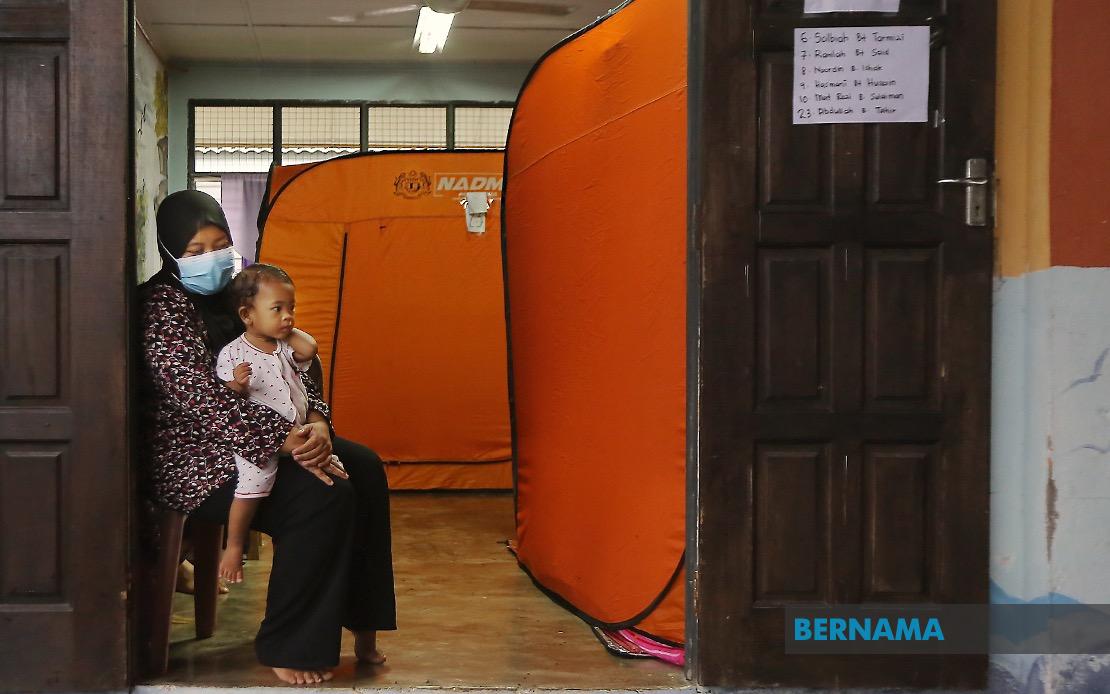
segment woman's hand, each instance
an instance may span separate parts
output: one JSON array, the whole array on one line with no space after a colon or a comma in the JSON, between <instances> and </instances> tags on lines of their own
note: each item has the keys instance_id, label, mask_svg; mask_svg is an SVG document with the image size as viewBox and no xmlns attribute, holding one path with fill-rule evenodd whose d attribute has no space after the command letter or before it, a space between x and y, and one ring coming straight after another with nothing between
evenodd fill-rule
<instances>
[{"instance_id":1,"label":"woman's hand","mask_svg":"<svg viewBox=\"0 0 1110 694\"><path fill-rule=\"evenodd\" d=\"M305 442L292 451L293 458L305 468L318 468L324 466L329 462L332 451L332 445L329 428L326 423L318 421L311 421L301 427L301 432L305 437Z\"/></svg>"},{"instance_id":2,"label":"woman's hand","mask_svg":"<svg viewBox=\"0 0 1110 694\"><path fill-rule=\"evenodd\" d=\"M329 428L326 421L316 420L307 423L298 429L305 438L304 442L292 451L294 459L304 468L315 475L322 481L330 486L334 484L328 475L332 474L345 479L349 477L341 465L336 465L336 460L332 454L332 445Z\"/></svg>"},{"instance_id":3,"label":"woman's hand","mask_svg":"<svg viewBox=\"0 0 1110 694\"><path fill-rule=\"evenodd\" d=\"M295 461L330 487L334 484L328 474L349 480L348 474L332 453L330 430L325 420L311 421L302 426L296 426L292 428L279 452L293 457Z\"/></svg>"}]
</instances>

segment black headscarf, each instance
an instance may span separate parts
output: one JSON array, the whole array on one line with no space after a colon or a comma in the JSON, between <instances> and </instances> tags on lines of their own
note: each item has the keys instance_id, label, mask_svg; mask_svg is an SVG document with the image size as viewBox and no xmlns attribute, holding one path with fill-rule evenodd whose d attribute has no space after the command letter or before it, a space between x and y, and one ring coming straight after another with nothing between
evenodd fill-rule
<instances>
[{"instance_id":1,"label":"black headscarf","mask_svg":"<svg viewBox=\"0 0 1110 694\"><path fill-rule=\"evenodd\" d=\"M143 286L148 288L156 284L168 284L184 291L199 312L207 328L209 348L216 354L242 332L242 326L229 302L226 289L210 296L190 292L181 285L176 259L182 256L190 241L201 228L211 225L224 229L231 241L230 228L223 211L218 202L208 194L193 190L185 190L168 195L158 207L156 220L160 254L163 262L162 269Z\"/></svg>"}]
</instances>

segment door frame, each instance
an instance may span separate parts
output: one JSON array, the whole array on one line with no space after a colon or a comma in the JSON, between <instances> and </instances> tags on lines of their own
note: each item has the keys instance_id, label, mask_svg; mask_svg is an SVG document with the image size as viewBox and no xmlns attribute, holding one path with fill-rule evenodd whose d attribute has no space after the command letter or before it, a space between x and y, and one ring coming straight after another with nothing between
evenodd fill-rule
<instances>
[{"instance_id":1,"label":"door frame","mask_svg":"<svg viewBox=\"0 0 1110 694\"><path fill-rule=\"evenodd\" d=\"M701 606L697 573L700 563L698 503L700 499L700 443L701 315L703 278L700 212L703 187L703 173L701 169L702 117L705 100L703 77L704 32L701 19L703 0L688 0L687 85L687 196L686 371L686 534L685 570L686 580L685 616L685 676L690 682L697 683L699 672L699 653L698 612ZM746 3L751 0L731 0Z\"/></svg>"}]
</instances>

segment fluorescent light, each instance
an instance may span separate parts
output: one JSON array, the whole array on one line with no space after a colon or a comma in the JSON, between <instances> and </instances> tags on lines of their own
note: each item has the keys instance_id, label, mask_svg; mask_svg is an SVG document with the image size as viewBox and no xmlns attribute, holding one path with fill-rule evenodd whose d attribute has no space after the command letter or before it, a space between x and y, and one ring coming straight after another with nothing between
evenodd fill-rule
<instances>
[{"instance_id":1,"label":"fluorescent light","mask_svg":"<svg viewBox=\"0 0 1110 694\"><path fill-rule=\"evenodd\" d=\"M436 12L428 7L422 7L420 13L414 41L414 45L421 53L428 54L443 50L454 18L454 14Z\"/></svg>"}]
</instances>

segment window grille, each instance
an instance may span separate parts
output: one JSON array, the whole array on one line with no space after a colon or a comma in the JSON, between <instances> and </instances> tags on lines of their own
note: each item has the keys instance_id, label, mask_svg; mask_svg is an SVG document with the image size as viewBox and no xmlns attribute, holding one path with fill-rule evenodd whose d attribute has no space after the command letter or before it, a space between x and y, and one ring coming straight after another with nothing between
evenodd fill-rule
<instances>
[{"instance_id":1,"label":"window grille","mask_svg":"<svg viewBox=\"0 0 1110 694\"><path fill-rule=\"evenodd\" d=\"M297 164L314 162L360 151L360 136L361 108L357 106L299 106L295 107L283 107L281 111L281 164Z\"/></svg>"},{"instance_id":2,"label":"window grille","mask_svg":"<svg viewBox=\"0 0 1110 694\"><path fill-rule=\"evenodd\" d=\"M357 152L403 149L501 149L505 148L512 107L503 105L376 105L369 103L290 102L274 101L193 105L190 113L193 154L189 180L193 187L204 189L219 198L220 174L266 172L273 161L275 147L280 149L282 164L309 163ZM278 141L274 142L274 118L280 115Z\"/></svg>"},{"instance_id":3,"label":"window grille","mask_svg":"<svg viewBox=\"0 0 1110 694\"><path fill-rule=\"evenodd\" d=\"M194 173L241 172L267 172L273 159L273 108L264 106L206 106L194 108Z\"/></svg>"},{"instance_id":4,"label":"window grille","mask_svg":"<svg viewBox=\"0 0 1110 694\"><path fill-rule=\"evenodd\" d=\"M454 143L456 148L465 149L503 149L506 145L510 120L513 112L513 108L461 107L455 109L455 134Z\"/></svg>"},{"instance_id":5,"label":"window grille","mask_svg":"<svg viewBox=\"0 0 1110 694\"><path fill-rule=\"evenodd\" d=\"M446 149L448 144L447 107L376 107L369 107L368 130L368 146L370 150L391 149Z\"/></svg>"}]
</instances>

